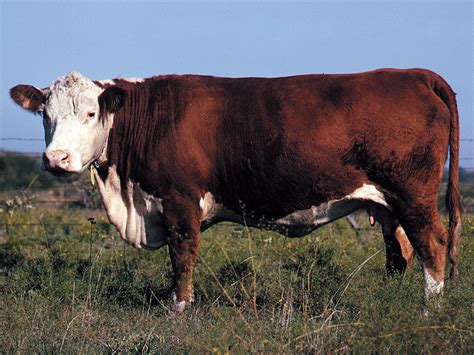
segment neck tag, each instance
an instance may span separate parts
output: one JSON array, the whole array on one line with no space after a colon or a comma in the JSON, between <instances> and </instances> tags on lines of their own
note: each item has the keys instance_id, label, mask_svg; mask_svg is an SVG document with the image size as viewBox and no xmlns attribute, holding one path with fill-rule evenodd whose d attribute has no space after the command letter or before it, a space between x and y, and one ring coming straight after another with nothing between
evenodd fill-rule
<instances>
[{"instance_id":1,"label":"neck tag","mask_svg":"<svg viewBox=\"0 0 474 355\"><path fill-rule=\"evenodd\" d=\"M89 168L90 172L90 183L93 188L95 184L95 178L93 170L95 168L95 164L91 164Z\"/></svg>"}]
</instances>

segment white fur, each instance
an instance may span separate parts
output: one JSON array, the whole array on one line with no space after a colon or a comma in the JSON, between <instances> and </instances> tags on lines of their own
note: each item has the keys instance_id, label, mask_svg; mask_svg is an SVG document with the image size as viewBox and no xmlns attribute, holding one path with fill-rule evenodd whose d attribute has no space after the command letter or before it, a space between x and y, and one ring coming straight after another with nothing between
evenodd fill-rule
<instances>
[{"instance_id":1,"label":"white fur","mask_svg":"<svg viewBox=\"0 0 474 355\"><path fill-rule=\"evenodd\" d=\"M391 208L386 201L383 193L378 190L374 185L366 184L364 182L363 186L357 189L352 193L344 197L343 199L355 199L366 200L374 202L383 206L391 210Z\"/></svg>"},{"instance_id":2,"label":"white fur","mask_svg":"<svg viewBox=\"0 0 474 355\"><path fill-rule=\"evenodd\" d=\"M424 287L425 298L428 300L434 296L442 294L444 286L444 281L436 281L431 275L428 269L425 265L423 265L425 288Z\"/></svg>"},{"instance_id":3,"label":"white fur","mask_svg":"<svg viewBox=\"0 0 474 355\"><path fill-rule=\"evenodd\" d=\"M144 81L144 79L142 78L130 77L132 78L121 78L121 80L124 80L131 83L140 83Z\"/></svg>"},{"instance_id":4,"label":"white fur","mask_svg":"<svg viewBox=\"0 0 474 355\"><path fill-rule=\"evenodd\" d=\"M200 199L199 204L200 207L202 211L202 215L201 220L206 220L212 218L214 214L215 210L216 204L214 196L210 192L206 192L204 196Z\"/></svg>"},{"instance_id":5,"label":"white fur","mask_svg":"<svg viewBox=\"0 0 474 355\"><path fill-rule=\"evenodd\" d=\"M145 78L131 77L129 78L117 78L117 79L125 81L132 83L141 83L145 81ZM98 81L100 84L105 85L114 85L116 84L115 79L109 80L111 79L106 79L108 80L102 80Z\"/></svg>"},{"instance_id":6,"label":"white fur","mask_svg":"<svg viewBox=\"0 0 474 355\"><path fill-rule=\"evenodd\" d=\"M167 243L166 232L163 223L161 215L163 208L161 200L145 193L135 182L128 181L126 191L122 191L120 180L116 170L115 166L110 166L107 179L103 182L98 173L94 170L95 175L100 194L110 221L115 226L119 232L121 237L130 244L138 248L146 248L155 249L160 247Z\"/></svg>"},{"instance_id":7,"label":"white fur","mask_svg":"<svg viewBox=\"0 0 474 355\"><path fill-rule=\"evenodd\" d=\"M113 122L111 114L102 124L99 120L99 106L98 99L104 89L89 79L76 72L71 72L53 83L44 93L47 99L42 110L49 118L44 120L46 148L45 152L52 151L63 151L69 153L70 158L68 166L63 166L68 172L83 172L95 160L99 158L105 148L109 131ZM123 79L133 83L138 83L145 80L141 78ZM115 85L114 80L101 80L101 84ZM89 118L88 113L96 113L95 117Z\"/></svg>"},{"instance_id":8,"label":"white fur","mask_svg":"<svg viewBox=\"0 0 474 355\"><path fill-rule=\"evenodd\" d=\"M189 304L194 303L194 296L189 302L183 301L177 301L177 296L174 290L171 295L172 306L171 307L171 311L178 314L183 312L185 310L186 306L186 304Z\"/></svg>"},{"instance_id":9,"label":"white fur","mask_svg":"<svg viewBox=\"0 0 474 355\"><path fill-rule=\"evenodd\" d=\"M374 202L383 206L389 209L391 208L386 201L384 195L374 185L364 184L362 187L358 188L351 193L339 199L332 200L310 208L293 212L277 220L255 220L241 215L216 202L214 197L211 192L206 192L199 202L202 213L201 221L206 221L205 228L215 223L222 221L229 221L246 225L269 229L285 233L292 236L302 236L323 225L347 215L360 208L365 208L368 202Z\"/></svg>"},{"instance_id":10,"label":"white fur","mask_svg":"<svg viewBox=\"0 0 474 355\"><path fill-rule=\"evenodd\" d=\"M100 80L99 83L105 85L115 85L115 82L112 80L108 79L106 80Z\"/></svg>"},{"instance_id":11,"label":"white fur","mask_svg":"<svg viewBox=\"0 0 474 355\"><path fill-rule=\"evenodd\" d=\"M71 72L55 82L45 91L47 98L43 110L49 119L44 118L45 138L47 147L46 152L56 150L68 152L71 157L67 171L74 172L82 172L100 155L104 148L110 126L107 121L104 125L99 122L99 107L98 98L103 90L87 78L76 72ZM88 113L96 113L95 118L89 118Z\"/></svg>"},{"instance_id":12,"label":"white fur","mask_svg":"<svg viewBox=\"0 0 474 355\"><path fill-rule=\"evenodd\" d=\"M302 226L313 226L318 227L337 219L347 215L357 209L362 208L365 203L369 201L377 203L390 209L390 207L387 203L383 194L372 185L363 184L363 186L357 189L340 199L332 200L310 208L306 210L296 211L278 220L277 223L289 226L295 225Z\"/></svg>"},{"instance_id":13,"label":"white fur","mask_svg":"<svg viewBox=\"0 0 474 355\"><path fill-rule=\"evenodd\" d=\"M200 207L202 212L201 217L201 222L207 222L208 226L221 221L228 221L237 223L242 224L244 223L242 216L227 208L221 204L216 202L215 198L211 192L206 192L199 202Z\"/></svg>"}]
</instances>

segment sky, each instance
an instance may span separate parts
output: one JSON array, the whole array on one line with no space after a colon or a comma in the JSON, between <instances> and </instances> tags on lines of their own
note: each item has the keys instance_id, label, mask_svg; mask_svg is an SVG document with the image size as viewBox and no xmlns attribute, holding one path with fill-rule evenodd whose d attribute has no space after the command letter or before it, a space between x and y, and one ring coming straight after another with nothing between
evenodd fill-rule
<instances>
[{"instance_id":1,"label":"sky","mask_svg":"<svg viewBox=\"0 0 474 355\"><path fill-rule=\"evenodd\" d=\"M109 79L119 77L145 77L162 74L204 74L220 76L260 76L269 77L313 73L353 73L385 67L404 68L421 67L433 70L445 78L456 91L461 122L461 138L474 140L473 97L473 6L471 1L462 2L447 0L443 2L403 0L397 1L249 2L55 1L12 1L0 0L0 149L30 152L41 152L45 143L38 141L10 141L1 139L10 137L43 138L41 116L34 116L15 105L9 97L8 89L20 83L44 87L73 69L92 79ZM474 168L474 141L461 141L461 166Z\"/></svg>"}]
</instances>

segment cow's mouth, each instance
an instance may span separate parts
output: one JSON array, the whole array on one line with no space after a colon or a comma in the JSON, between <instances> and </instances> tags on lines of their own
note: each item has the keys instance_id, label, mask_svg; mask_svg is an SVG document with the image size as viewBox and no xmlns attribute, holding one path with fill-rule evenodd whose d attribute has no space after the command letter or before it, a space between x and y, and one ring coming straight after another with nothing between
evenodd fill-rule
<instances>
[{"instance_id":1,"label":"cow's mouth","mask_svg":"<svg viewBox=\"0 0 474 355\"><path fill-rule=\"evenodd\" d=\"M80 168L78 169L76 159L74 159L73 155L68 152L60 151L46 151L44 154L43 152L41 169L50 173L55 176L62 177L69 176L75 174L79 174L86 170L90 163L83 166L80 163Z\"/></svg>"},{"instance_id":2,"label":"cow's mouth","mask_svg":"<svg viewBox=\"0 0 474 355\"><path fill-rule=\"evenodd\" d=\"M61 178L69 177L75 174L75 172L70 171L56 167L53 167L46 165L43 163L41 167L41 170L46 171L52 175L56 177L63 177Z\"/></svg>"}]
</instances>

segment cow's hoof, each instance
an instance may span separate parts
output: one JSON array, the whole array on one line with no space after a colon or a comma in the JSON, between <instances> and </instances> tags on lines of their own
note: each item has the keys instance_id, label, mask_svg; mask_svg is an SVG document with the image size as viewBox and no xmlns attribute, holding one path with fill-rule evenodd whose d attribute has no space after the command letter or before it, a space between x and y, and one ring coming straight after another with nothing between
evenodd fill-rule
<instances>
[{"instance_id":1,"label":"cow's hoof","mask_svg":"<svg viewBox=\"0 0 474 355\"><path fill-rule=\"evenodd\" d=\"M172 315L176 315L181 314L183 313L186 307L186 302L184 301L173 301L172 306L171 304L170 312Z\"/></svg>"},{"instance_id":2,"label":"cow's hoof","mask_svg":"<svg viewBox=\"0 0 474 355\"><path fill-rule=\"evenodd\" d=\"M170 311L171 315L177 315L182 314L185 310L187 306L189 307L194 301L194 300L193 296L189 301L178 301L178 299L175 292L173 292L171 296L171 304Z\"/></svg>"}]
</instances>

